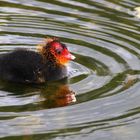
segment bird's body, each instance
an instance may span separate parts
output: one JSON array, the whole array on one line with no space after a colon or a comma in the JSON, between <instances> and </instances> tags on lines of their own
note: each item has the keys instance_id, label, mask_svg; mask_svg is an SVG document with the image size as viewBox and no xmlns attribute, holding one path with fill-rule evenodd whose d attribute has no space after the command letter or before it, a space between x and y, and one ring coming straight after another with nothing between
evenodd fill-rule
<instances>
[{"instance_id":1,"label":"bird's body","mask_svg":"<svg viewBox=\"0 0 140 140\"><path fill-rule=\"evenodd\" d=\"M47 51L42 50L39 52L33 51L26 49L19 49L8 53L4 54L0 56L0 79L8 81L24 83L43 83L47 81L54 80L58 80L67 77L67 71L66 66L61 63L55 58L59 57L53 54L55 51L53 48L54 52L51 51L53 50ZM55 44L60 45L61 47L61 43L57 41L53 40L49 42L49 43L53 43L52 46L49 44L51 46L47 46L48 44L46 42L46 46L43 46L42 47L43 49L48 50L48 48L55 47L56 47ZM46 47L47 49L43 48Z\"/></svg>"}]
</instances>

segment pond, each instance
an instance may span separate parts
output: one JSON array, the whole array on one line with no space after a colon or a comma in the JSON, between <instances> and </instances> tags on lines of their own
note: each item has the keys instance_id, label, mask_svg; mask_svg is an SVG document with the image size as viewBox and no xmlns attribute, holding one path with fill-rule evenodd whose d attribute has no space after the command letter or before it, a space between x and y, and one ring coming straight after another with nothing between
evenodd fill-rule
<instances>
[{"instance_id":1,"label":"pond","mask_svg":"<svg viewBox=\"0 0 140 140\"><path fill-rule=\"evenodd\" d=\"M43 85L27 85L12 83L0 82L0 138L7 140L72 140L103 140L139 140L140 136L140 60L140 14L139 12L140 0L53 0L0 0L0 55L13 50L16 48L27 48L32 50L36 50L36 45L40 43L45 36L55 36L60 38L62 42L66 44L71 52L76 56L76 59L69 64L69 76L67 80L48 82Z\"/></svg>"}]
</instances>

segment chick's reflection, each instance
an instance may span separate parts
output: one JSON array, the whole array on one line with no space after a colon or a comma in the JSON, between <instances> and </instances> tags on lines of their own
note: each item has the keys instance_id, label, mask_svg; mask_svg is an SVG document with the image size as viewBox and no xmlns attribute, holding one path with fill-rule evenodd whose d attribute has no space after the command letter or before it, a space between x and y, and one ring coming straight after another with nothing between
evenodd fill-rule
<instances>
[{"instance_id":1,"label":"chick's reflection","mask_svg":"<svg viewBox=\"0 0 140 140\"><path fill-rule=\"evenodd\" d=\"M48 90L47 88L41 91L41 99L42 97L44 101L41 104L44 106L49 107L47 108L60 107L65 106L70 104L76 102L75 92L71 90L70 89L68 85L61 85L53 87L52 88L52 89L49 88Z\"/></svg>"},{"instance_id":2,"label":"chick's reflection","mask_svg":"<svg viewBox=\"0 0 140 140\"><path fill-rule=\"evenodd\" d=\"M5 91L12 94L12 97L16 99L16 101L19 99L29 103L28 105L29 106L21 109L35 110L38 109L60 107L68 105L73 103L76 102L75 92L71 89L70 88L68 83L67 85L67 81L59 81L57 82L53 82L41 85L25 85L13 83L2 82L0 90L3 91ZM29 101L33 101L30 103L29 102ZM24 106L23 104L22 107Z\"/></svg>"}]
</instances>

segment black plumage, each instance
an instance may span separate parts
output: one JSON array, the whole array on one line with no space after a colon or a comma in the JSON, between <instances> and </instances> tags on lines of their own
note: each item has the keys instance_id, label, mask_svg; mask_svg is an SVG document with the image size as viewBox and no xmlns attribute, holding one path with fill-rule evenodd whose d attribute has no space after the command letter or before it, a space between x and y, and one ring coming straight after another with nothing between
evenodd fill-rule
<instances>
[{"instance_id":1,"label":"black plumage","mask_svg":"<svg viewBox=\"0 0 140 140\"><path fill-rule=\"evenodd\" d=\"M66 67L62 65L58 65L58 64L53 62L53 59L49 59L44 62L43 57L40 53L34 51L23 49L19 49L12 52L7 53L0 56L0 79L8 81L18 82L23 83L43 83L47 81L61 79L67 76L67 72Z\"/></svg>"}]
</instances>

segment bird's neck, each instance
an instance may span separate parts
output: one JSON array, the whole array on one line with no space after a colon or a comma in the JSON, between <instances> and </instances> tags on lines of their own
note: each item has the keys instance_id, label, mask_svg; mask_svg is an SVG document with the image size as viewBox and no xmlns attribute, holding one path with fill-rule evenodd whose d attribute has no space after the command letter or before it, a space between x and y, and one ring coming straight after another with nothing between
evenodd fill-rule
<instances>
[{"instance_id":1,"label":"bird's neck","mask_svg":"<svg viewBox=\"0 0 140 140\"><path fill-rule=\"evenodd\" d=\"M47 79L48 80L58 80L63 78L67 76L67 70L65 66L60 64L53 61L47 61L45 65L46 68L45 69L46 73L45 71Z\"/></svg>"}]
</instances>

